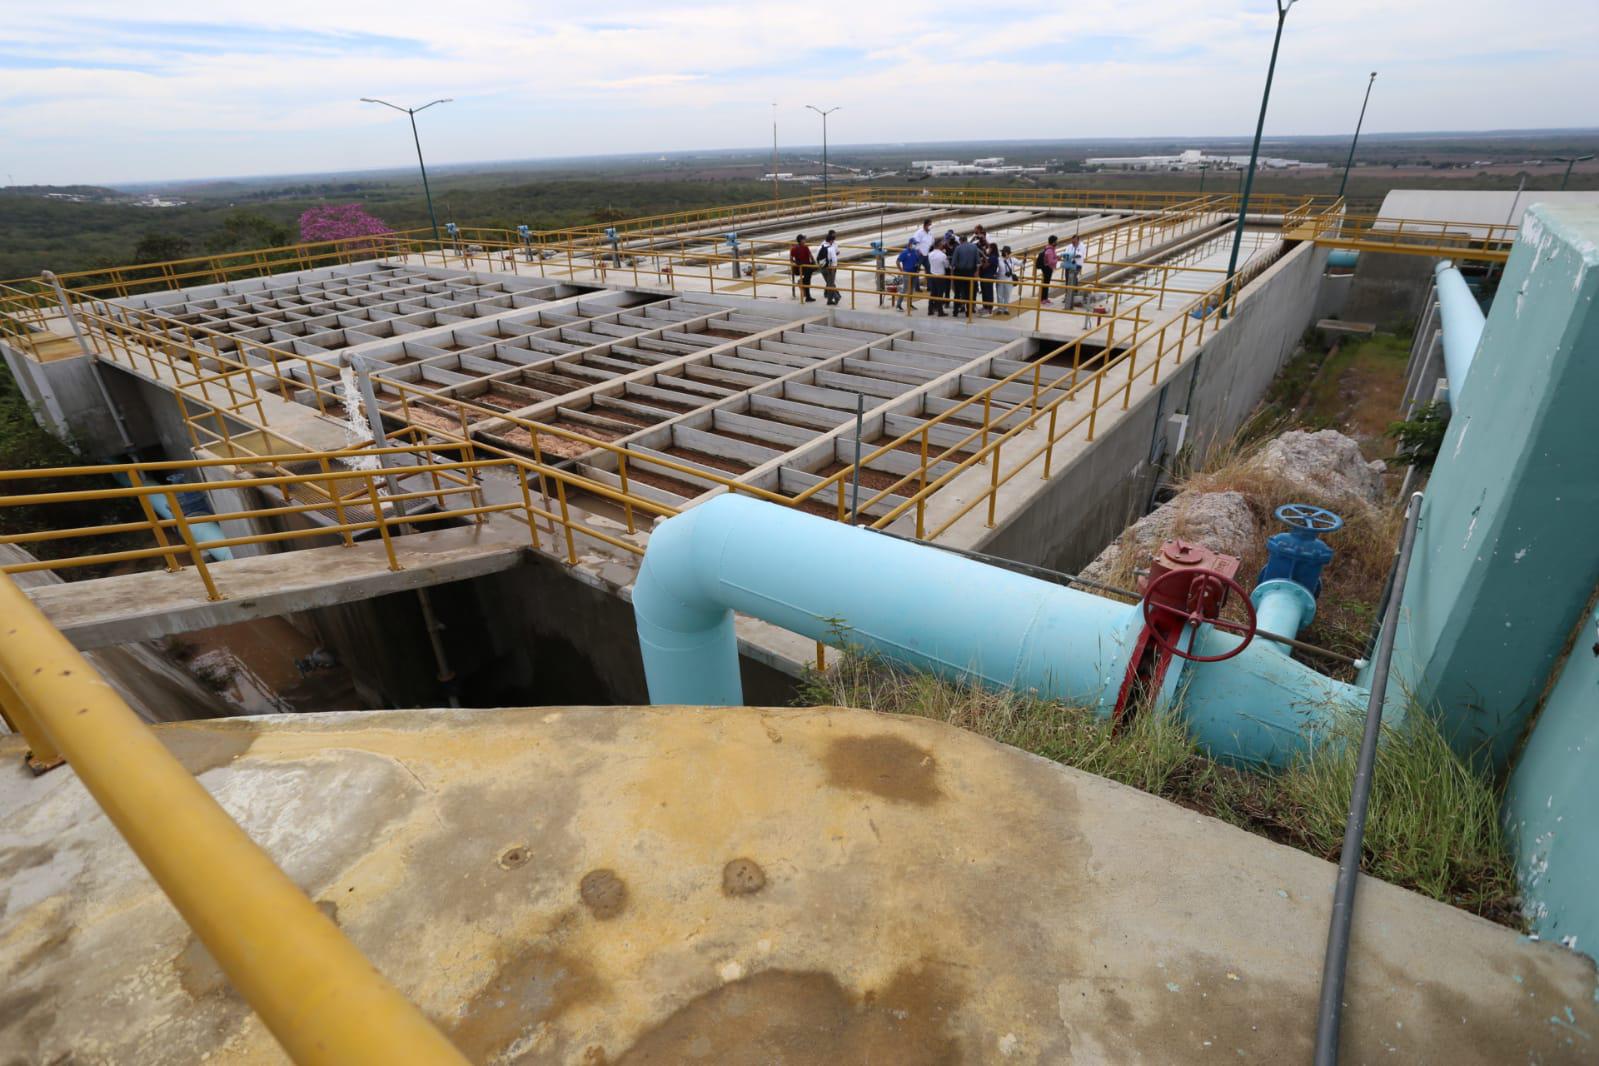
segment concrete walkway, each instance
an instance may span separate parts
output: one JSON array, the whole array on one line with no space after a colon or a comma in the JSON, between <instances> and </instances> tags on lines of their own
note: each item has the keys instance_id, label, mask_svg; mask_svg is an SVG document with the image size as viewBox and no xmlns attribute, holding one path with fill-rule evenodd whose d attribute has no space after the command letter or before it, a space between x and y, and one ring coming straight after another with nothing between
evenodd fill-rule
<instances>
[{"instance_id":1,"label":"concrete walkway","mask_svg":"<svg viewBox=\"0 0 1599 1066\"><path fill-rule=\"evenodd\" d=\"M931 721L837 709L540 707L521 709L356 712L163 725L155 732L387 977L441 1026L471 1062L801 1064L1309 1063L1334 866L1151 796ZM66 768L35 779L21 766L19 737L0 741L0 876L12 890L0 917L0 1059L30 1061L279 1063L283 1054ZM1358 895L1343 1034L1343 1063L1592 1063L1599 1025L1591 960L1381 882L1365 880Z\"/></svg>"},{"instance_id":2,"label":"concrete walkway","mask_svg":"<svg viewBox=\"0 0 1599 1066\"><path fill-rule=\"evenodd\" d=\"M198 571L191 566L172 573L158 570L31 588L28 595L80 651L149 640L177 633L360 600L390 593L472 578L511 568L520 562L530 543L525 528L510 521L496 524L413 533L393 539L402 570L391 571L382 542L376 541L255 556L208 564L209 573L225 600L210 601Z\"/></svg>"}]
</instances>

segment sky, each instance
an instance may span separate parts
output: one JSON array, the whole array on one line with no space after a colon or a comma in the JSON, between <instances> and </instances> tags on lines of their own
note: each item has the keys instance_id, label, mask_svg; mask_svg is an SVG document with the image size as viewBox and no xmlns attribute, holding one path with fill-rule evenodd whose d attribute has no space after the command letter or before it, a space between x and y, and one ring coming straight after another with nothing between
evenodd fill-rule
<instances>
[{"instance_id":1,"label":"sky","mask_svg":"<svg viewBox=\"0 0 1599 1066\"><path fill-rule=\"evenodd\" d=\"M1276 23L1274 0L1064 0L820 2L609 0L594 5L523 0L233 3L218 0L52 0L50 4L8 5L0 42L0 179L9 184L104 183L367 169L409 165L415 157L404 115L358 100L367 95L415 106L439 97L454 98L418 117L429 164L770 145L774 113L783 145L817 145L820 121L805 105L842 108L829 121L830 143L1167 136L1201 139L1252 133ZM1380 72L1365 127L1373 132L1594 126L1599 95L1599 2L1583 0L1298 0L1288 14L1266 135L1342 134L1352 129L1370 70Z\"/></svg>"}]
</instances>

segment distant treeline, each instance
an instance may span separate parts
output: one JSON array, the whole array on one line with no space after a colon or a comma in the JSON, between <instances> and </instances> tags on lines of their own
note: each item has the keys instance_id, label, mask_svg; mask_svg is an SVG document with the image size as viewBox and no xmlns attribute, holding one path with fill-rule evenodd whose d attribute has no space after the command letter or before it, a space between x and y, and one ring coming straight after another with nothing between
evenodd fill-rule
<instances>
[{"instance_id":1,"label":"distant treeline","mask_svg":"<svg viewBox=\"0 0 1599 1066\"><path fill-rule=\"evenodd\" d=\"M297 219L309 206L354 202L398 230L427 226L428 214L419 183L408 175L394 174L353 181L351 175L302 175L140 187L186 201L179 207L155 208L97 200L127 193L94 186L0 188L0 280L51 270L61 272L271 246L297 240ZM464 226L555 228L769 198L773 186L758 179L770 166L770 155L753 150L560 163L485 164L477 171L451 166L434 175L434 200L439 223L454 220ZM1594 152L1599 135L1558 131L1547 136L1491 137L1374 138L1362 142L1348 194L1355 209L1373 211L1392 187L1514 188L1525 175L1529 190L1556 188L1561 177L1552 158ZM1002 154L1012 163L1050 165L1050 174L1008 179L887 179L921 187L959 185L1177 190L1198 190L1202 178L1195 172L1083 172L1082 158L1102 154L1169 154L1194 146L1212 151L1247 152L1247 140L1200 138L1184 141L942 145L936 150L957 158ZM1255 188L1270 192L1334 194L1348 145L1335 138L1272 139L1267 152L1335 165L1322 171L1263 173ZM885 171L928 156L928 145L833 149L832 160L843 167ZM802 150L783 152L778 169L818 174L818 162ZM1211 172L1206 178L1205 191L1227 191L1239 181L1237 172ZM1599 188L1599 171L1591 163L1571 176L1572 189ZM51 198L49 192L93 197L93 203ZM808 186L783 185L782 195L801 195Z\"/></svg>"}]
</instances>

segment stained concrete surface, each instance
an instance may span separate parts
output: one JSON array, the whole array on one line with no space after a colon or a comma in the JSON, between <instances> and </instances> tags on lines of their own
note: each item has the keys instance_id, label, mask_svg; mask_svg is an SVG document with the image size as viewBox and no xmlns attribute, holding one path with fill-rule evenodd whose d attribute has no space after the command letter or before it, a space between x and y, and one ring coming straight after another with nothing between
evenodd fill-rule
<instances>
[{"instance_id":1,"label":"stained concrete surface","mask_svg":"<svg viewBox=\"0 0 1599 1066\"><path fill-rule=\"evenodd\" d=\"M1333 867L1157 799L934 722L835 709L724 709L617 707L331 714L161 726L157 733L362 949L478 1063L812 1063L1308 1061ZM282 1062L281 1054L67 770L31 778L10 738L0 742L0 1062ZM1359 891L1344 1062L1593 1062L1599 1019L1592 962L1393 887L1367 880Z\"/></svg>"}]
</instances>

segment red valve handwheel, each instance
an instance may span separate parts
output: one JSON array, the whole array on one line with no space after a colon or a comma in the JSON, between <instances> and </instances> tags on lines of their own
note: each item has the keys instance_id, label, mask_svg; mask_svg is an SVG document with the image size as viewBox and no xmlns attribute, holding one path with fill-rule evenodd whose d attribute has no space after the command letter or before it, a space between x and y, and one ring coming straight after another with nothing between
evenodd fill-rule
<instances>
[{"instance_id":1,"label":"red valve handwheel","mask_svg":"<svg viewBox=\"0 0 1599 1066\"><path fill-rule=\"evenodd\" d=\"M1151 640L1169 653L1185 660L1204 663L1224 661L1241 653L1252 641L1257 631L1256 612L1247 592L1232 578L1210 571L1195 572L1187 569L1177 569L1164 572L1148 583L1142 603L1142 612ZM1239 645L1219 655L1208 656L1196 655L1181 649L1167 639L1154 624L1153 610L1181 617L1184 625L1204 623L1243 636ZM1228 590L1237 593L1248 615L1247 623L1238 623L1223 619L1205 617L1200 608L1202 593L1207 588L1217 590L1218 605L1225 600ZM1190 584L1185 605L1182 609L1153 600L1157 588L1181 574Z\"/></svg>"}]
</instances>

